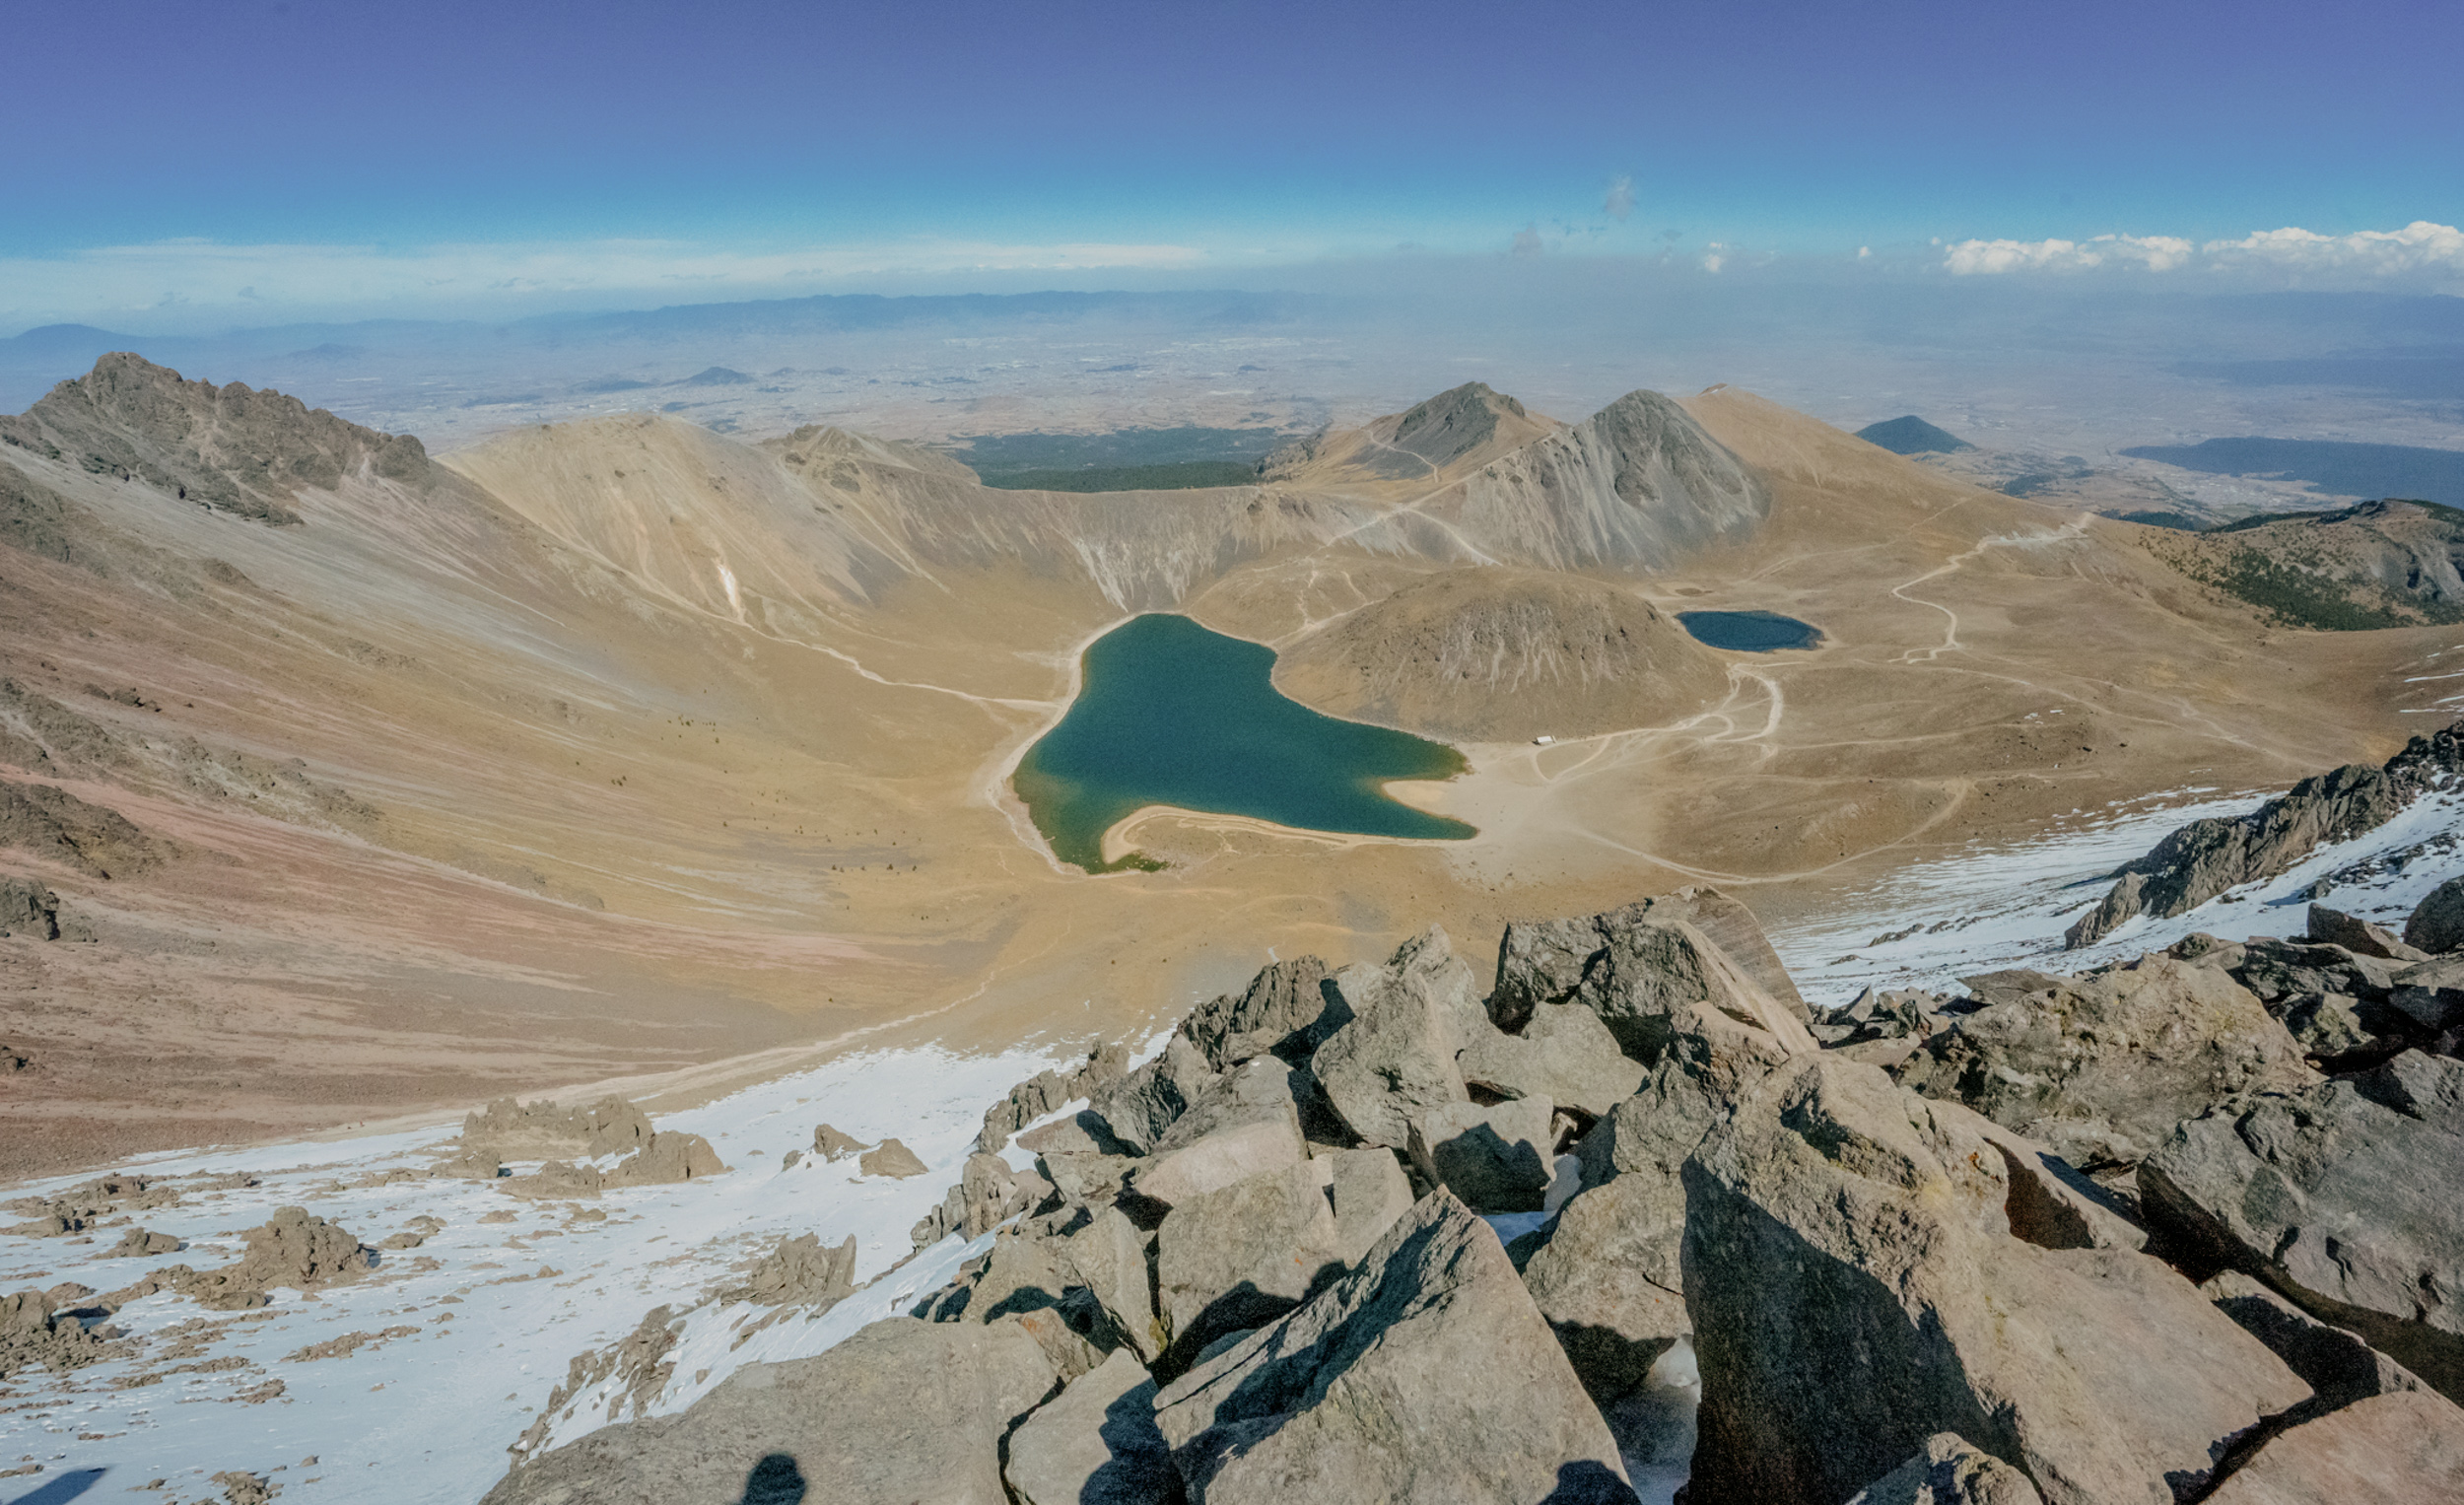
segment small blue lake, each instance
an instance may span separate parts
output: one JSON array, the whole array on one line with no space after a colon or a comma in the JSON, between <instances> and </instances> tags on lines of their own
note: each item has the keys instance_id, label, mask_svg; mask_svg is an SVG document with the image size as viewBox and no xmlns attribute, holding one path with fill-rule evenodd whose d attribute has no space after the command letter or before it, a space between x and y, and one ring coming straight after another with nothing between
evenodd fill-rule
<instances>
[{"instance_id":1,"label":"small blue lake","mask_svg":"<svg viewBox=\"0 0 2464 1505\"><path fill-rule=\"evenodd\" d=\"M1696 640L1717 649L1741 651L1767 651L1817 647L1824 639L1819 629L1797 619L1768 611L1697 611L1677 613L1678 622Z\"/></svg>"},{"instance_id":2,"label":"small blue lake","mask_svg":"<svg viewBox=\"0 0 2464 1505\"><path fill-rule=\"evenodd\" d=\"M1157 613L1135 618L1091 644L1082 659L1081 689L1063 718L1021 759L1012 786L1058 857L1093 872L1152 864L1134 854L1107 866L1100 850L1104 832L1142 806L1157 805L1248 817L1308 830L1415 839L1465 839L1477 832L1463 822L1419 811L1385 794L1387 781L1447 780L1469 769L1458 750L1401 731L1327 717L1279 694L1269 681L1275 653L1262 645L1214 633L1185 616Z\"/></svg>"}]
</instances>

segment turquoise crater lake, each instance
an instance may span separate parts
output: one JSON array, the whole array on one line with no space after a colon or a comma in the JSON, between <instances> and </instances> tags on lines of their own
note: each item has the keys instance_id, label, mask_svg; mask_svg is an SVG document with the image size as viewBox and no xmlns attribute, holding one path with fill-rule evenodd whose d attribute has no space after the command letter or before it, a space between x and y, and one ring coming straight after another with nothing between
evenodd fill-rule
<instances>
[{"instance_id":1,"label":"turquoise crater lake","mask_svg":"<svg viewBox=\"0 0 2464 1505\"><path fill-rule=\"evenodd\" d=\"M1083 654L1080 692L1059 724L1031 747L1017 768L1012 785L1058 857L1093 872L1152 864L1133 855L1107 865L1101 849L1104 832L1142 806L1155 805L1246 817L1308 830L1412 839L1464 839L1477 834L1471 825L1411 808L1383 792L1387 781L1447 780L1469 769L1458 750L1404 732L1327 717L1283 696L1270 683L1274 652L1262 645L1214 633L1185 616L1158 613L1138 616L1094 642Z\"/></svg>"}]
</instances>

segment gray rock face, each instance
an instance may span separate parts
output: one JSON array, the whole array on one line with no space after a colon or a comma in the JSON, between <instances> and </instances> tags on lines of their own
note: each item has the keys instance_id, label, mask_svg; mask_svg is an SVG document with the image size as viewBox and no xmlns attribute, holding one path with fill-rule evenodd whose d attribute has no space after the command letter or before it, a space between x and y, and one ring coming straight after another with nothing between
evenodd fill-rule
<instances>
[{"instance_id":1,"label":"gray rock face","mask_svg":"<svg viewBox=\"0 0 2464 1505\"><path fill-rule=\"evenodd\" d=\"M2246 816L2194 821L2175 830L2146 855L2123 865L2112 892L2066 933L2066 944L2074 949L2096 943L2123 922L2143 913L2162 919L2181 915L2231 888L2269 878L2292 868L2322 844L2345 840L2376 828L2402 810L2423 790L2446 784L2464 765L2464 731L2453 726L2414 739L2381 769L2355 764L2304 781Z\"/></svg>"},{"instance_id":2,"label":"gray rock face","mask_svg":"<svg viewBox=\"0 0 2464 1505\"><path fill-rule=\"evenodd\" d=\"M1135 1154L1149 1151L1184 1111L1213 1082L1216 1073L1192 1042L1176 1030L1160 1056L1095 1092L1090 1107L1117 1140Z\"/></svg>"},{"instance_id":3,"label":"gray rock face","mask_svg":"<svg viewBox=\"0 0 2464 1505\"><path fill-rule=\"evenodd\" d=\"M1300 1498L1462 1505L1632 1499L1613 1442L1488 1227L1443 1190L1424 1198L1372 1249L1359 1266L1294 1312L1199 1364L1157 1397L1156 1420L1195 1505L1264 1505Z\"/></svg>"},{"instance_id":4,"label":"gray rock face","mask_svg":"<svg viewBox=\"0 0 2464 1505\"><path fill-rule=\"evenodd\" d=\"M2427 961L2430 953L2409 945L2382 927L2352 915L2313 902L2307 912L2306 936L2311 942L2337 945L2357 955L2366 955L2404 962Z\"/></svg>"},{"instance_id":5,"label":"gray rock face","mask_svg":"<svg viewBox=\"0 0 2464 1505\"><path fill-rule=\"evenodd\" d=\"M1132 1164L1128 1189L1146 1201L1172 1207L1252 1178L1300 1164L1307 1156L1296 1112L1288 1102Z\"/></svg>"},{"instance_id":6,"label":"gray rock face","mask_svg":"<svg viewBox=\"0 0 2464 1505\"><path fill-rule=\"evenodd\" d=\"M2403 935L2406 944L2430 954L2446 953L2464 945L2464 876L2444 881L2421 902L2407 922Z\"/></svg>"},{"instance_id":7,"label":"gray rock face","mask_svg":"<svg viewBox=\"0 0 2464 1505\"><path fill-rule=\"evenodd\" d=\"M1535 1005L1519 1034L1492 1033L1463 1051L1457 1060L1464 1081L1506 1097L1543 1099L1597 1121L1638 1090L1646 1068L1623 1055L1616 1040L1595 1012L1579 1006L1545 1003Z\"/></svg>"},{"instance_id":8,"label":"gray rock face","mask_svg":"<svg viewBox=\"0 0 2464 1505\"><path fill-rule=\"evenodd\" d=\"M1003 1099L988 1108L976 1146L978 1152L998 1152L1013 1132L1075 1100L1092 1097L1119 1082L1127 1068L1127 1053L1118 1046L1100 1047L1075 1066L1047 1070L1015 1086Z\"/></svg>"},{"instance_id":9,"label":"gray rock face","mask_svg":"<svg viewBox=\"0 0 2464 1505\"><path fill-rule=\"evenodd\" d=\"M1553 1106L1544 1098L1521 1098L1486 1107L1469 1102L1443 1104L1428 1110L1413 1120L1408 1146L1411 1158L1426 1179L1447 1188L1475 1212L1496 1213L1540 1211L1554 1169Z\"/></svg>"},{"instance_id":10,"label":"gray rock face","mask_svg":"<svg viewBox=\"0 0 2464 1505\"><path fill-rule=\"evenodd\" d=\"M1030 1414L1011 1437L1003 1474L1020 1505L1166 1505L1180 1498L1180 1481L1153 1416L1154 1382L1133 1356L1122 1349Z\"/></svg>"},{"instance_id":11,"label":"gray rock face","mask_svg":"<svg viewBox=\"0 0 2464 1505\"><path fill-rule=\"evenodd\" d=\"M2377 1505L2447 1505L2458 1497L2458 1480L2464 1480L2464 1411L2429 1392L2405 1392L2370 1398L2285 1430L2270 1439L2207 1497L2207 1505L2344 1505L2362 1500Z\"/></svg>"},{"instance_id":12,"label":"gray rock face","mask_svg":"<svg viewBox=\"0 0 2464 1505\"><path fill-rule=\"evenodd\" d=\"M2295 1093L2263 1096L2185 1124L2139 1168L2140 1199L2152 1226L2192 1255L2254 1274L2321 1320L2360 1334L2451 1399L2464 1391L2464 1062L2408 1052L2363 1077L2326 1082Z\"/></svg>"},{"instance_id":13,"label":"gray rock face","mask_svg":"<svg viewBox=\"0 0 2464 1505\"><path fill-rule=\"evenodd\" d=\"M2008 1179L1998 1150L1873 1067L1817 1058L1766 1076L1687 1163L1683 1285L1704 1385L1689 1499L1701 1505L1776 1500L1841 1500L1899 1467L1939 1432L1953 1432L2024 1472L2053 1505L2167 1498L2169 1481L2191 1485L2207 1473L2223 1441L2310 1394L2281 1362L2159 1262L2125 1250L2042 1250L2011 1233Z\"/></svg>"},{"instance_id":14,"label":"gray rock face","mask_svg":"<svg viewBox=\"0 0 2464 1505\"><path fill-rule=\"evenodd\" d=\"M1501 946L1499 985L1490 1001L1499 1018L1512 1023L1528 1016L1542 1002L1580 1005L1599 1015L1628 1056L1649 1064L1678 1036L1720 1027L1760 1031L1792 1051L1815 1050L1800 1004L1792 1008L1772 995L1705 933L1658 900L1581 922L1553 922L1528 929L1511 925Z\"/></svg>"},{"instance_id":15,"label":"gray rock face","mask_svg":"<svg viewBox=\"0 0 2464 1505\"><path fill-rule=\"evenodd\" d=\"M1157 1229L1156 1297L1178 1351L1191 1352L1228 1332L1257 1327L1297 1307L1326 1273L1341 1268L1338 1226L1328 1191L1333 1167L1313 1159L1241 1181L1177 1204Z\"/></svg>"},{"instance_id":16,"label":"gray rock face","mask_svg":"<svg viewBox=\"0 0 2464 1505\"><path fill-rule=\"evenodd\" d=\"M64 918L59 896L46 885L33 878L0 878L0 936L19 935L40 940L93 939L92 927L82 924L72 916Z\"/></svg>"},{"instance_id":17,"label":"gray rock face","mask_svg":"<svg viewBox=\"0 0 2464 1505\"><path fill-rule=\"evenodd\" d=\"M1531 1257L1523 1269L1527 1287L1587 1390L1604 1405L1642 1387L1658 1357L1690 1332L1677 1260L1683 1227L1683 1190L1674 1180L1640 1175L1623 1176L1576 1195L1561 1210L1546 1241Z\"/></svg>"},{"instance_id":18,"label":"gray rock face","mask_svg":"<svg viewBox=\"0 0 2464 1505\"><path fill-rule=\"evenodd\" d=\"M1537 1004L1569 1002L1593 969L1608 962L1613 938L1647 921L1681 922L1692 925L1733 961L1755 986L1801 1019L1812 1017L1774 949L1747 908L1711 886L1687 887L1593 917L1510 924L1501 941L1496 988L1489 1000L1490 1015L1501 1028L1519 1031Z\"/></svg>"},{"instance_id":19,"label":"gray rock face","mask_svg":"<svg viewBox=\"0 0 2464 1505\"><path fill-rule=\"evenodd\" d=\"M1181 1027L1212 1067L1222 1071L1254 1058L1282 1050L1307 1053L1344 1021L1323 989L1328 970L1319 958L1306 956L1273 963L1261 971L1243 992L1222 994L1194 1010Z\"/></svg>"},{"instance_id":20,"label":"gray rock face","mask_svg":"<svg viewBox=\"0 0 2464 1505\"><path fill-rule=\"evenodd\" d=\"M1855 1495L1848 1505L2042 1505L2042 1498L2023 1473L1947 1431L1927 1439L1924 1449L1906 1463Z\"/></svg>"},{"instance_id":21,"label":"gray rock face","mask_svg":"<svg viewBox=\"0 0 2464 1505\"><path fill-rule=\"evenodd\" d=\"M1019 1418L1045 1401L1056 1375L1036 1339L1015 1320L987 1325L928 1323L901 1317L874 1324L814 1358L745 1366L680 1414L608 1426L544 1455L512 1473L485 1496L485 1505L739 1505L757 1469L767 1469L775 1487L790 1475L836 1505L911 1505L920 1500L965 1505L1009 1505L999 1471L999 1446ZM791 1461L791 1471L767 1462L775 1455Z\"/></svg>"},{"instance_id":22,"label":"gray rock face","mask_svg":"<svg viewBox=\"0 0 2464 1505\"><path fill-rule=\"evenodd\" d=\"M1412 1119L1429 1108L1469 1099L1457 1063L1458 1053L1493 1031L1476 998L1468 967L1452 955L1440 930L1407 941L1385 968L1349 967L1331 981L1351 1016L1316 1053L1310 1065L1330 1106L1366 1146L1401 1148L1408 1143Z\"/></svg>"},{"instance_id":23,"label":"gray rock face","mask_svg":"<svg viewBox=\"0 0 2464 1505\"><path fill-rule=\"evenodd\" d=\"M2354 1334L2317 1321L2252 1277L2236 1270L2225 1270L2199 1287L2216 1306L2269 1347L2315 1393L2311 1405L2323 1411L2347 1405L2367 1397L2424 1388L2421 1380Z\"/></svg>"},{"instance_id":24,"label":"gray rock face","mask_svg":"<svg viewBox=\"0 0 2464 1505\"><path fill-rule=\"evenodd\" d=\"M1108 1207L1094 1214L1086 1226L1068 1235L1058 1257L1067 1279L1085 1287L1110 1324L1112 1336L1149 1364L1163 1352L1165 1336L1156 1320L1144 1240L1133 1224L1117 1209Z\"/></svg>"},{"instance_id":25,"label":"gray rock face","mask_svg":"<svg viewBox=\"0 0 2464 1505\"><path fill-rule=\"evenodd\" d=\"M2316 1079L2291 1036L2250 993L2218 969L2148 956L2133 967L2070 981L2030 974L2044 985L1996 1001L1931 1037L1895 1073L1902 1084L1930 1096L1961 1102L2087 1169L2137 1162L2182 1121L2234 1094L2299 1086Z\"/></svg>"}]
</instances>

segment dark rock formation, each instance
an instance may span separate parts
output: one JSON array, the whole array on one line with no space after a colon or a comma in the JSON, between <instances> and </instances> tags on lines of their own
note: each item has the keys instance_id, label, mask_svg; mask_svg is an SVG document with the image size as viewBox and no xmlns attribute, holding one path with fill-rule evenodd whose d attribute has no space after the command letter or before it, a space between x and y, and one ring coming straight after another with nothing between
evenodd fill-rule
<instances>
[{"instance_id":1,"label":"dark rock formation","mask_svg":"<svg viewBox=\"0 0 2464 1505\"><path fill-rule=\"evenodd\" d=\"M2303 781L2246 816L2198 820L2176 829L2146 855L2123 864L2107 897L2066 931L2066 944L2074 949L2095 943L2126 920L2143 914L2164 919L2181 915L2234 887L2270 878L2295 865L2320 845L2350 839L2385 823L2427 789L2445 787L2464 766L2464 721L2415 739L2380 769L2353 764Z\"/></svg>"},{"instance_id":2,"label":"dark rock formation","mask_svg":"<svg viewBox=\"0 0 2464 1505\"><path fill-rule=\"evenodd\" d=\"M2408 920L2402 936L2406 944L2430 954L2445 953L2464 945L2464 876L2444 881L2421 902Z\"/></svg>"},{"instance_id":3,"label":"dark rock formation","mask_svg":"<svg viewBox=\"0 0 2464 1505\"><path fill-rule=\"evenodd\" d=\"M113 809L86 801L54 786L0 780L0 846L15 847L99 878L126 877L158 866L177 853L173 844L147 833Z\"/></svg>"}]
</instances>

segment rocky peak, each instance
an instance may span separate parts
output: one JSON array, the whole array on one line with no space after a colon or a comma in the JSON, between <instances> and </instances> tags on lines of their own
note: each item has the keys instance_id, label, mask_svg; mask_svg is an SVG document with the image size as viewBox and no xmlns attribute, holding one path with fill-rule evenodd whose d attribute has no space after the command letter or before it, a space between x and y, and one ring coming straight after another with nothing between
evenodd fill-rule
<instances>
[{"instance_id":1,"label":"rocky peak","mask_svg":"<svg viewBox=\"0 0 2464 1505\"><path fill-rule=\"evenodd\" d=\"M133 353L104 354L87 376L60 383L23 415L0 418L0 441L53 459L75 462L91 473L141 482L175 498L276 526L302 521L290 504L303 486L332 491L350 477L372 476L424 489L432 480L430 461L418 439L365 429L271 389L189 380Z\"/></svg>"},{"instance_id":2,"label":"rocky peak","mask_svg":"<svg viewBox=\"0 0 2464 1505\"><path fill-rule=\"evenodd\" d=\"M1431 397L1400 415L1388 444L1416 455L1441 468L1495 437L1501 416L1528 417L1527 411L1517 399L1496 392L1483 382L1472 381Z\"/></svg>"}]
</instances>

